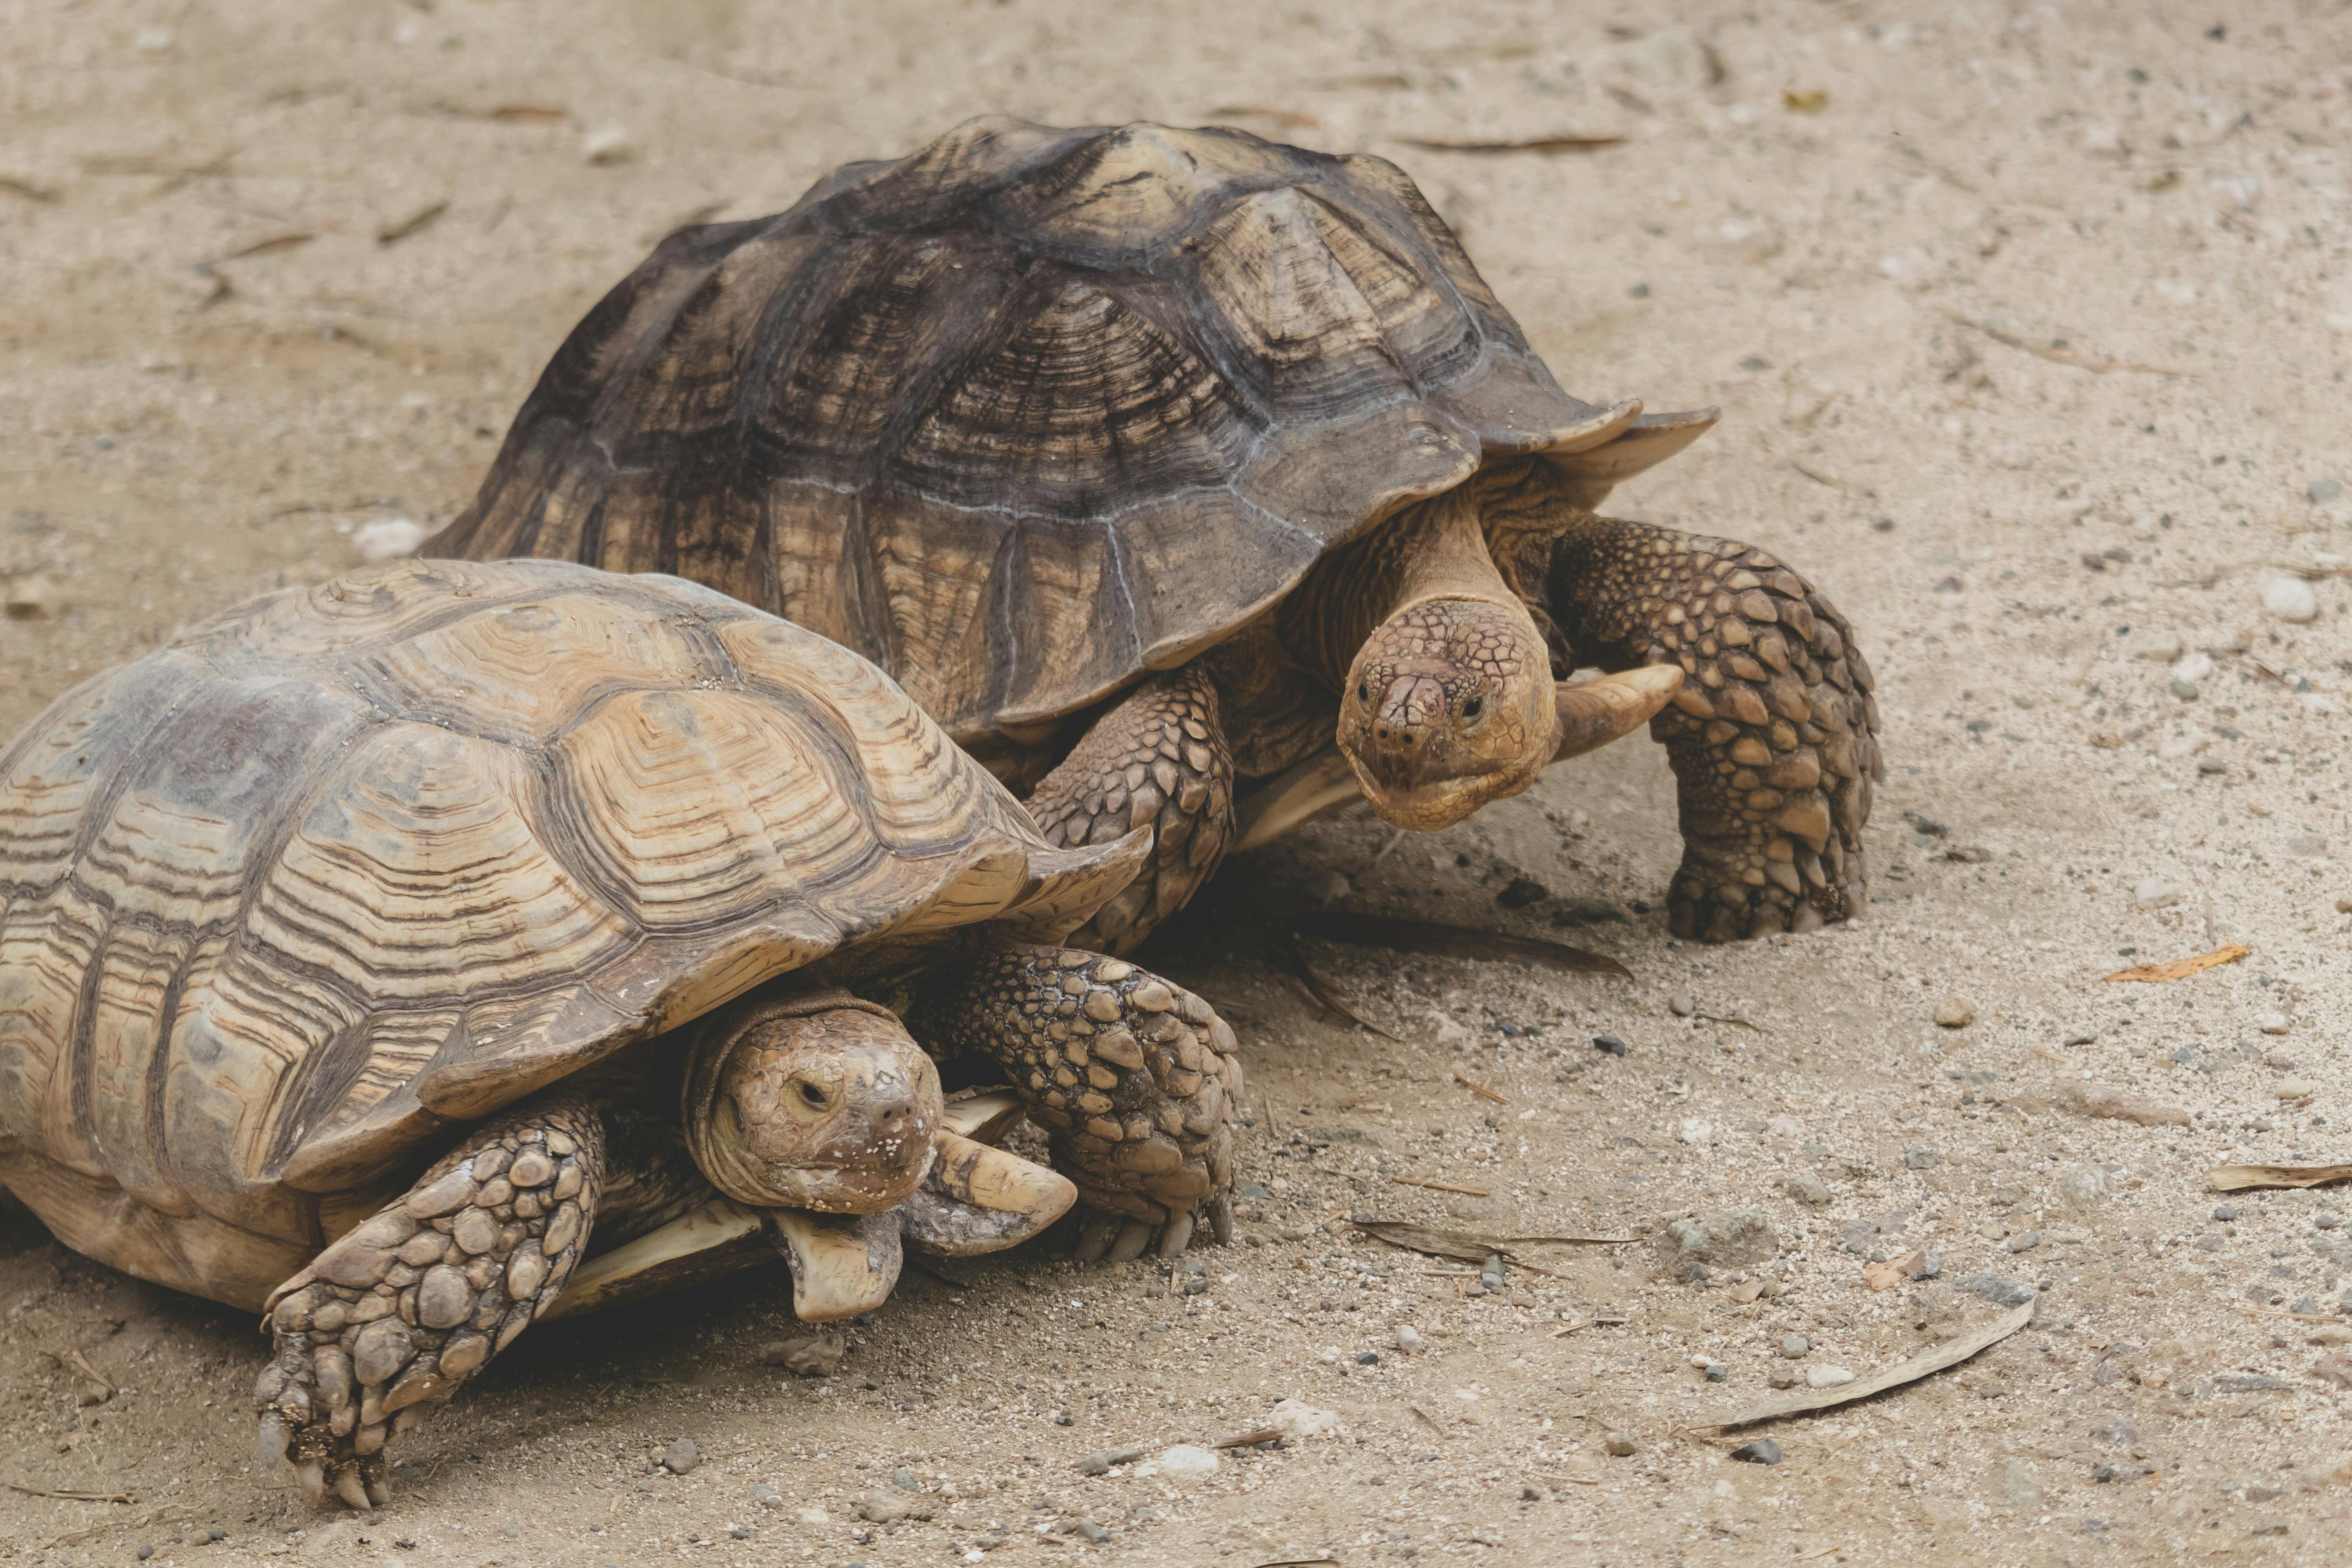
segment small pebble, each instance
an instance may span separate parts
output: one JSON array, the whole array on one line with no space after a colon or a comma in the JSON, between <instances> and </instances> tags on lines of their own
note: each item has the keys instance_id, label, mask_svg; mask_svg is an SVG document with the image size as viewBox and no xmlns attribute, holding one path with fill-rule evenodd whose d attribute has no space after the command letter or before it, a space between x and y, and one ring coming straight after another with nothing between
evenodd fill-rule
<instances>
[{"instance_id":1,"label":"small pebble","mask_svg":"<svg viewBox=\"0 0 2352 1568\"><path fill-rule=\"evenodd\" d=\"M427 531L413 518L393 517L373 521L359 528L352 536L352 547L363 562L373 563L412 555L427 536Z\"/></svg>"},{"instance_id":2,"label":"small pebble","mask_svg":"<svg viewBox=\"0 0 2352 1568\"><path fill-rule=\"evenodd\" d=\"M2187 891L2178 884L2160 879L2150 878L2138 883L2135 890L2135 902L2139 908L2151 910L2170 907L2180 902Z\"/></svg>"},{"instance_id":3,"label":"small pebble","mask_svg":"<svg viewBox=\"0 0 2352 1568\"><path fill-rule=\"evenodd\" d=\"M780 1365L794 1374L806 1377L829 1376L839 1370L849 1348L846 1335L835 1331L819 1331L769 1342L761 1346L759 1358L767 1365Z\"/></svg>"},{"instance_id":4,"label":"small pebble","mask_svg":"<svg viewBox=\"0 0 2352 1568\"><path fill-rule=\"evenodd\" d=\"M1854 1373L1847 1369L1831 1364L1815 1364L1805 1369L1805 1380L1810 1388L1822 1388L1839 1385L1853 1381Z\"/></svg>"},{"instance_id":5,"label":"small pebble","mask_svg":"<svg viewBox=\"0 0 2352 1568\"><path fill-rule=\"evenodd\" d=\"M2344 493L2344 486L2340 479L2331 476L2313 479L2307 487L2306 495L2314 504L2325 506L2333 504L2341 499Z\"/></svg>"},{"instance_id":6,"label":"small pebble","mask_svg":"<svg viewBox=\"0 0 2352 1568\"><path fill-rule=\"evenodd\" d=\"M1621 1058L1627 1055L1630 1047L1624 1040L1612 1035L1601 1035L1591 1037L1593 1047L1605 1054Z\"/></svg>"},{"instance_id":7,"label":"small pebble","mask_svg":"<svg viewBox=\"0 0 2352 1568\"><path fill-rule=\"evenodd\" d=\"M1606 1453L1612 1457L1623 1458L1633 1456L1637 1450L1637 1446L1630 1435L1620 1431L1608 1433L1603 1445Z\"/></svg>"},{"instance_id":8,"label":"small pebble","mask_svg":"<svg viewBox=\"0 0 2352 1568\"><path fill-rule=\"evenodd\" d=\"M729 1533L731 1538L739 1541L750 1539L752 1533L751 1527L739 1523L729 1526Z\"/></svg>"},{"instance_id":9,"label":"small pebble","mask_svg":"<svg viewBox=\"0 0 2352 1568\"><path fill-rule=\"evenodd\" d=\"M2240 1210L2233 1205L2221 1205L2213 1208L2211 1216L2214 1220L2225 1222L2233 1221L2238 1218Z\"/></svg>"},{"instance_id":10,"label":"small pebble","mask_svg":"<svg viewBox=\"0 0 2352 1568\"><path fill-rule=\"evenodd\" d=\"M1355 1359L1357 1365L1374 1365L1379 1363L1380 1358L1376 1352L1367 1350L1358 1353Z\"/></svg>"},{"instance_id":11,"label":"small pebble","mask_svg":"<svg viewBox=\"0 0 2352 1568\"><path fill-rule=\"evenodd\" d=\"M2176 700L2186 702L2199 700L2200 694L2200 689L2196 681L2175 675L2168 683L2168 690Z\"/></svg>"},{"instance_id":12,"label":"small pebble","mask_svg":"<svg viewBox=\"0 0 2352 1568\"><path fill-rule=\"evenodd\" d=\"M784 1500L773 1488L763 1482L756 1482L750 1488L750 1494L753 1501L764 1508L774 1509L783 1507Z\"/></svg>"},{"instance_id":13,"label":"small pebble","mask_svg":"<svg viewBox=\"0 0 2352 1568\"><path fill-rule=\"evenodd\" d=\"M1808 1337L1801 1334L1790 1334L1782 1337L1779 1345L1779 1353L1785 1358L1797 1359L1808 1354L1811 1347Z\"/></svg>"},{"instance_id":14,"label":"small pebble","mask_svg":"<svg viewBox=\"0 0 2352 1568\"><path fill-rule=\"evenodd\" d=\"M1546 901L1551 896L1547 887L1536 879L1523 876L1514 878L1496 897L1496 905L1506 909L1521 909Z\"/></svg>"},{"instance_id":15,"label":"small pebble","mask_svg":"<svg viewBox=\"0 0 2352 1568\"><path fill-rule=\"evenodd\" d=\"M1822 1207L1831 1203L1834 1195L1831 1188L1817 1178L1810 1176L1797 1176L1790 1179L1786 1184L1786 1190L1790 1195L1810 1206Z\"/></svg>"},{"instance_id":16,"label":"small pebble","mask_svg":"<svg viewBox=\"0 0 2352 1568\"><path fill-rule=\"evenodd\" d=\"M1339 903L1349 898L1353 890L1352 884L1343 873L1334 869L1327 871L1311 881L1307 889L1309 898L1318 904L1326 907Z\"/></svg>"},{"instance_id":17,"label":"small pebble","mask_svg":"<svg viewBox=\"0 0 2352 1568\"><path fill-rule=\"evenodd\" d=\"M674 1442L666 1452L662 1460L663 1466L674 1474L682 1476L691 1472L699 1463L698 1447L692 1439L682 1437Z\"/></svg>"},{"instance_id":18,"label":"small pebble","mask_svg":"<svg viewBox=\"0 0 2352 1568\"><path fill-rule=\"evenodd\" d=\"M1667 1004L1669 1011L1675 1016L1688 1017L1694 1015L1696 1009L1696 998L1688 994L1678 994L1670 997Z\"/></svg>"},{"instance_id":19,"label":"small pebble","mask_svg":"<svg viewBox=\"0 0 2352 1568\"><path fill-rule=\"evenodd\" d=\"M1530 1484L1523 1484L1520 1489L1520 1500L1526 1501L1540 1501L1543 1494L1539 1487Z\"/></svg>"},{"instance_id":20,"label":"small pebble","mask_svg":"<svg viewBox=\"0 0 2352 1568\"><path fill-rule=\"evenodd\" d=\"M1221 1468L1222 1460L1215 1451L1194 1445L1178 1444L1162 1450L1155 1460L1160 1478L1178 1481L1197 1480L1213 1475Z\"/></svg>"},{"instance_id":21,"label":"small pebble","mask_svg":"<svg viewBox=\"0 0 2352 1568\"><path fill-rule=\"evenodd\" d=\"M1735 1461L1777 1466L1782 1460L1781 1451L1777 1442L1769 1438L1760 1438L1749 1442L1731 1451L1728 1457Z\"/></svg>"},{"instance_id":22,"label":"small pebble","mask_svg":"<svg viewBox=\"0 0 2352 1568\"><path fill-rule=\"evenodd\" d=\"M2037 1230L2026 1230L2008 1238L2004 1245L2005 1250L2013 1254L2028 1251L2039 1247L2043 1239Z\"/></svg>"},{"instance_id":23,"label":"small pebble","mask_svg":"<svg viewBox=\"0 0 2352 1568\"><path fill-rule=\"evenodd\" d=\"M2302 577L2282 574L2272 576L2262 585L2261 599L2264 609L2276 618L2295 624L2308 623L2315 619L2318 612L2316 598L2311 584Z\"/></svg>"},{"instance_id":24,"label":"small pebble","mask_svg":"<svg viewBox=\"0 0 2352 1568\"><path fill-rule=\"evenodd\" d=\"M1398 1325L1392 1331L1393 1342L1398 1352L1410 1354L1421 1352L1426 1342L1416 1329L1410 1325Z\"/></svg>"},{"instance_id":25,"label":"small pebble","mask_svg":"<svg viewBox=\"0 0 2352 1568\"><path fill-rule=\"evenodd\" d=\"M1966 999L1952 996L1938 1004L1935 1016L1935 1023L1941 1027L1955 1029L1967 1026L1973 1021L1975 1015L1973 1005Z\"/></svg>"},{"instance_id":26,"label":"small pebble","mask_svg":"<svg viewBox=\"0 0 2352 1568\"><path fill-rule=\"evenodd\" d=\"M1129 1446L1088 1454L1079 1463L1078 1468L1083 1474L1093 1476L1104 1475L1114 1467L1132 1464L1142 1458L1142 1449L1139 1447Z\"/></svg>"},{"instance_id":27,"label":"small pebble","mask_svg":"<svg viewBox=\"0 0 2352 1568\"><path fill-rule=\"evenodd\" d=\"M0 608L9 619L25 620L45 617L53 612L54 593L47 580L38 576L27 576L12 580L0 593Z\"/></svg>"},{"instance_id":28,"label":"small pebble","mask_svg":"<svg viewBox=\"0 0 2352 1568\"><path fill-rule=\"evenodd\" d=\"M1110 1535L1108 1530L1090 1519L1081 1518L1066 1522L1062 1528L1064 1533L1078 1535L1090 1543L1099 1545L1108 1542Z\"/></svg>"},{"instance_id":29,"label":"small pebble","mask_svg":"<svg viewBox=\"0 0 2352 1568\"><path fill-rule=\"evenodd\" d=\"M1907 1168L1915 1170L1927 1170L1935 1168L1941 1163L1941 1157L1937 1150L1924 1144L1913 1144L1906 1148L1905 1163Z\"/></svg>"},{"instance_id":30,"label":"small pebble","mask_svg":"<svg viewBox=\"0 0 2352 1568\"><path fill-rule=\"evenodd\" d=\"M2284 1014L2273 1013L2261 1016L2257 1021L2257 1026L2263 1035L2282 1036L2290 1032L2290 1021Z\"/></svg>"},{"instance_id":31,"label":"small pebble","mask_svg":"<svg viewBox=\"0 0 2352 1568\"><path fill-rule=\"evenodd\" d=\"M638 150L626 129L615 124L608 124L590 131L583 137L581 144L583 156L591 165L608 166L631 161L638 155Z\"/></svg>"}]
</instances>

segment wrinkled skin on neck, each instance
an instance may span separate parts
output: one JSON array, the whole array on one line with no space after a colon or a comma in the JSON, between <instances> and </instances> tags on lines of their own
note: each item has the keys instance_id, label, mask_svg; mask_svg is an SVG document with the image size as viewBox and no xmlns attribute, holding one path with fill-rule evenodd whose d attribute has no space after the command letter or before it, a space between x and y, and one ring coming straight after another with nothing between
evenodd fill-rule
<instances>
[{"instance_id":1,"label":"wrinkled skin on neck","mask_svg":"<svg viewBox=\"0 0 2352 1568\"><path fill-rule=\"evenodd\" d=\"M703 1021L691 1049L685 1089L685 1132L696 1163L717 1189L743 1204L841 1213L873 1213L898 1205L913 1192L929 1168L942 1114L942 1094L936 1067L889 1012L835 992L732 1005Z\"/></svg>"}]
</instances>

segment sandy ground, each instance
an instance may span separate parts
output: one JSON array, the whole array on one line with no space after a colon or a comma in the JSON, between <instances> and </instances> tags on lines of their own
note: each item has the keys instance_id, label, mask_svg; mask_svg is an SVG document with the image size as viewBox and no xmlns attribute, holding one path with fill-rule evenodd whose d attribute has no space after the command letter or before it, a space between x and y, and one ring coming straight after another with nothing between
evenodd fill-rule
<instances>
[{"instance_id":1,"label":"sandy ground","mask_svg":"<svg viewBox=\"0 0 2352 1568\"><path fill-rule=\"evenodd\" d=\"M1159 1266L1080 1269L1031 1252L908 1279L832 1378L798 1381L759 1359L790 1316L779 1272L625 1315L539 1329L402 1449L396 1501L372 1521L315 1515L248 1474L253 1323L78 1260L22 1218L1 1231L0 1558L29 1562L596 1564L1390 1561L1589 1563L2343 1562L2352 1550L2352 1413L2331 1378L2352 1263L2335 1195L2209 1192L2217 1163L2352 1157L2345 759L2352 758L2348 370L2352 368L2352 13L2326 5L937 5L230 4L25 2L0 30L0 729L218 605L352 564L358 531L395 517L435 526L461 506L541 363L583 309L673 225L775 210L838 161L898 153L983 110L1057 121L1214 121L1398 159L1422 181L1572 392L1726 410L1717 433L1618 497L1622 511L1755 539L1810 570L1853 617L1880 673L1892 770L1871 832L1877 900L1859 928L1713 950L1668 941L1655 906L1677 853L1663 757L1633 740L1448 833L1394 844L1376 822L1343 819L1242 864L1146 956L1229 1009L1255 1088L1241 1248L1206 1253L1205 1293L1173 1297ZM1291 979L1271 914L1331 897L1570 938L1622 957L1635 983L1315 947L1315 962L1405 1044L1340 1026ZM1346 1232L1351 1211L1514 1234L1653 1235L1676 1215L1729 1207L1769 1222L1778 1255L1677 1283L1645 1246L1529 1248L1499 1291ZM1737 1436L1689 1430L1816 1366L1869 1373L1992 1320L2023 1289L2042 1293L2036 1323L1959 1369L1857 1407L1775 1425L1779 1467L1730 1462ZM1077 1468L1087 1453L1245 1434L1284 1396L1340 1416L1338 1432L1235 1455L1205 1481ZM2105 973L2239 942L2248 959L2167 984L2102 984ZM1412 142L1622 134L1587 154L1457 153ZM2085 1084L2189 1112L2188 1126L2080 1116ZM936 1517L886 1527L856 1515L898 1470ZM1874 1290L1864 1268L1920 1248L1941 1273ZM2281 574L2309 589L2315 620L2265 610ZM685 1436L701 1461L681 1477L652 1463ZM1518 877L1550 897L1498 908Z\"/></svg>"}]
</instances>

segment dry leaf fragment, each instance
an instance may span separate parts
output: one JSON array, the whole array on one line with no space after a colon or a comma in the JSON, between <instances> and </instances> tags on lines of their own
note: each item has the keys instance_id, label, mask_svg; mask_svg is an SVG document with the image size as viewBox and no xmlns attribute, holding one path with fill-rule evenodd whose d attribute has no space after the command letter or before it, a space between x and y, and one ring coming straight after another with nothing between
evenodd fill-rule
<instances>
[{"instance_id":1,"label":"dry leaf fragment","mask_svg":"<svg viewBox=\"0 0 2352 1568\"><path fill-rule=\"evenodd\" d=\"M2059 1102L2064 1109L2085 1117L2129 1121L2145 1126L2189 1126L2191 1119L2186 1111L2143 1097L2089 1082L2064 1084L2059 1092Z\"/></svg>"},{"instance_id":2,"label":"dry leaf fragment","mask_svg":"<svg viewBox=\"0 0 2352 1568\"><path fill-rule=\"evenodd\" d=\"M2352 1164L2286 1166L2283 1165L2243 1164L2218 1167L2208 1171L2209 1184L2217 1191L2308 1188L2352 1179Z\"/></svg>"},{"instance_id":3,"label":"dry leaf fragment","mask_svg":"<svg viewBox=\"0 0 2352 1568\"><path fill-rule=\"evenodd\" d=\"M2023 1328L2032 1318L2039 1297L2025 1302L1983 1328L1923 1353L1875 1375L1773 1401L1715 1421L1695 1424L1697 1428L1727 1428L1832 1407L1871 1396L1956 1365Z\"/></svg>"},{"instance_id":4,"label":"dry leaf fragment","mask_svg":"<svg viewBox=\"0 0 2352 1568\"><path fill-rule=\"evenodd\" d=\"M1519 153L1556 154L1593 152L1624 144L1626 138L1620 136L1561 135L1515 141L1454 141L1399 138L1402 144L1423 150L1480 155Z\"/></svg>"},{"instance_id":5,"label":"dry leaf fragment","mask_svg":"<svg viewBox=\"0 0 2352 1568\"><path fill-rule=\"evenodd\" d=\"M1829 96L1825 89L1785 90L1782 95L1785 109L1792 112L1810 114L1819 113L1826 107Z\"/></svg>"},{"instance_id":6,"label":"dry leaf fragment","mask_svg":"<svg viewBox=\"0 0 2352 1568\"><path fill-rule=\"evenodd\" d=\"M1921 1256L1916 1248L1883 1262L1866 1266L1864 1272L1867 1287L1874 1292L1899 1289L1910 1277L1906 1268Z\"/></svg>"},{"instance_id":7,"label":"dry leaf fragment","mask_svg":"<svg viewBox=\"0 0 2352 1568\"><path fill-rule=\"evenodd\" d=\"M1633 973L1615 959L1549 941L1413 920L1335 910L1302 913L1292 921L1295 934L1360 945L1369 945L1428 955L1517 963L1573 973L1602 973L1631 979Z\"/></svg>"},{"instance_id":8,"label":"dry leaf fragment","mask_svg":"<svg viewBox=\"0 0 2352 1568\"><path fill-rule=\"evenodd\" d=\"M2104 976L2106 982L2161 983L2178 979L2209 969L2236 963L2249 955L2250 948L2242 943L2231 943L2197 956L2131 968Z\"/></svg>"}]
</instances>

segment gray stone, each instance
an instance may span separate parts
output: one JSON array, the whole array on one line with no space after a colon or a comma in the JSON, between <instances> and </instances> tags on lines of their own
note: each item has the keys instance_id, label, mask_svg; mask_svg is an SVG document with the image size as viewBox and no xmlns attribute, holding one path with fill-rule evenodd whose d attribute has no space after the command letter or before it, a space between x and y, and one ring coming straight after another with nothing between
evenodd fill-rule
<instances>
[{"instance_id":1,"label":"gray stone","mask_svg":"<svg viewBox=\"0 0 2352 1568\"><path fill-rule=\"evenodd\" d=\"M1808 1337L1801 1334L1790 1334L1782 1337L1778 1346L1779 1353L1785 1358L1797 1359L1808 1354L1811 1347Z\"/></svg>"},{"instance_id":2,"label":"gray stone","mask_svg":"<svg viewBox=\"0 0 2352 1568\"><path fill-rule=\"evenodd\" d=\"M674 1474L682 1476L689 1473L698 1466L699 1460L698 1447L691 1438L681 1437L669 1446L663 1458L662 1465Z\"/></svg>"},{"instance_id":3,"label":"gray stone","mask_svg":"<svg viewBox=\"0 0 2352 1568\"><path fill-rule=\"evenodd\" d=\"M1624 1040L1612 1035L1600 1035L1592 1037L1592 1044L1595 1048L1606 1054L1621 1058L1628 1054L1629 1047Z\"/></svg>"},{"instance_id":4,"label":"gray stone","mask_svg":"<svg viewBox=\"0 0 2352 1568\"><path fill-rule=\"evenodd\" d=\"M1937 1151L1926 1144L1914 1143L1906 1147L1904 1157L1906 1165L1908 1169L1923 1171L1935 1168L1941 1163L1941 1156Z\"/></svg>"},{"instance_id":5,"label":"gray stone","mask_svg":"<svg viewBox=\"0 0 2352 1568\"><path fill-rule=\"evenodd\" d=\"M1776 1465L1781 1462L1782 1454L1777 1442L1769 1438L1759 1438L1751 1441L1731 1451L1728 1457L1735 1461L1769 1465Z\"/></svg>"},{"instance_id":6,"label":"gray stone","mask_svg":"<svg viewBox=\"0 0 2352 1568\"><path fill-rule=\"evenodd\" d=\"M754 1482L749 1491L753 1501L764 1508L773 1509L782 1507L784 1500L773 1488L763 1482Z\"/></svg>"},{"instance_id":7,"label":"gray stone","mask_svg":"<svg viewBox=\"0 0 2352 1568\"><path fill-rule=\"evenodd\" d=\"M1958 1289L1979 1296L2004 1307L2017 1307L2034 1299L2035 1292L2025 1286L1988 1274L1979 1274L1958 1280Z\"/></svg>"},{"instance_id":8,"label":"gray stone","mask_svg":"<svg viewBox=\"0 0 2352 1568\"><path fill-rule=\"evenodd\" d=\"M807 1377L829 1376L840 1369L849 1346L845 1334L833 1331L818 1331L763 1344L759 1354L763 1364L782 1366L793 1374Z\"/></svg>"},{"instance_id":9,"label":"gray stone","mask_svg":"<svg viewBox=\"0 0 2352 1568\"><path fill-rule=\"evenodd\" d=\"M1079 1462L1078 1468L1085 1475L1097 1476L1105 1474L1114 1467L1129 1465L1138 1462L1142 1458L1143 1450L1139 1447L1128 1446L1113 1449L1097 1451L1087 1455Z\"/></svg>"},{"instance_id":10,"label":"gray stone","mask_svg":"<svg viewBox=\"0 0 2352 1568\"><path fill-rule=\"evenodd\" d=\"M1504 909L1521 909L1547 901L1550 896L1549 889L1539 881L1525 876L1517 876L1495 898L1496 904Z\"/></svg>"},{"instance_id":11,"label":"gray stone","mask_svg":"<svg viewBox=\"0 0 2352 1568\"><path fill-rule=\"evenodd\" d=\"M1694 1016L1696 1008L1696 997L1688 994L1676 994L1669 998L1667 1005L1670 1012L1675 1016L1687 1017Z\"/></svg>"},{"instance_id":12,"label":"gray stone","mask_svg":"<svg viewBox=\"0 0 2352 1568\"><path fill-rule=\"evenodd\" d=\"M1817 1178L1808 1175L1791 1177L1784 1185L1789 1195L1812 1207L1825 1206L1833 1200L1832 1190Z\"/></svg>"},{"instance_id":13,"label":"gray stone","mask_svg":"<svg viewBox=\"0 0 2352 1568\"><path fill-rule=\"evenodd\" d=\"M2218 1221L2228 1222L2236 1220L2239 1216L2239 1210L2234 1205L2216 1205L2212 1212L2212 1218Z\"/></svg>"},{"instance_id":14,"label":"gray stone","mask_svg":"<svg viewBox=\"0 0 2352 1568\"><path fill-rule=\"evenodd\" d=\"M1109 1531L1090 1519L1080 1518L1065 1521L1061 1527L1064 1533L1077 1535L1090 1543L1097 1545L1107 1543L1110 1537Z\"/></svg>"},{"instance_id":15,"label":"gray stone","mask_svg":"<svg viewBox=\"0 0 2352 1568\"><path fill-rule=\"evenodd\" d=\"M2009 1237L2004 1244L2005 1250L2013 1254L2032 1250L2042 1245L2042 1237L2037 1230L2027 1230Z\"/></svg>"},{"instance_id":16,"label":"gray stone","mask_svg":"<svg viewBox=\"0 0 2352 1568\"><path fill-rule=\"evenodd\" d=\"M911 1471L903 1468L893 1469L889 1478L891 1485L905 1492L919 1493L922 1489Z\"/></svg>"},{"instance_id":17,"label":"gray stone","mask_svg":"<svg viewBox=\"0 0 2352 1568\"><path fill-rule=\"evenodd\" d=\"M2105 1176L2094 1167L2076 1166L2062 1172L2055 1184L2057 1194L2062 1204L2071 1209L2084 1209L2095 1206L2106 1194L2107 1187Z\"/></svg>"},{"instance_id":18,"label":"gray stone","mask_svg":"<svg viewBox=\"0 0 2352 1568\"><path fill-rule=\"evenodd\" d=\"M886 1524L910 1520L928 1521L935 1515L936 1506L930 1500L893 1490L877 1489L866 1495L857 1505L859 1517L871 1523Z\"/></svg>"},{"instance_id":19,"label":"gray stone","mask_svg":"<svg viewBox=\"0 0 2352 1568\"><path fill-rule=\"evenodd\" d=\"M1768 1261L1779 1252L1779 1241L1769 1222L1753 1211L1717 1209L1671 1222L1659 1234L1654 1245L1664 1267L1675 1278L1703 1277L1704 1268L1748 1267Z\"/></svg>"},{"instance_id":20,"label":"gray stone","mask_svg":"<svg viewBox=\"0 0 2352 1568\"><path fill-rule=\"evenodd\" d=\"M2311 480L2306 490L2307 498L2315 504L2325 506L2333 504L2341 499L2344 493L2344 485L2340 479L2332 476L2324 476Z\"/></svg>"},{"instance_id":21,"label":"gray stone","mask_svg":"<svg viewBox=\"0 0 2352 1568\"><path fill-rule=\"evenodd\" d=\"M1994 1495L2004 1506L2021 1510L2031 1510L2039 1506L2042 1499L2042 1490L2032 1470L2021 1461L2012 1458L1999 1466L1992 1479Z\"/></svg>"}]
</instances>

